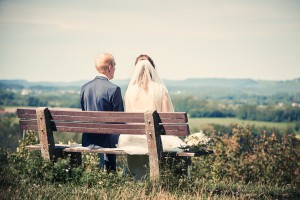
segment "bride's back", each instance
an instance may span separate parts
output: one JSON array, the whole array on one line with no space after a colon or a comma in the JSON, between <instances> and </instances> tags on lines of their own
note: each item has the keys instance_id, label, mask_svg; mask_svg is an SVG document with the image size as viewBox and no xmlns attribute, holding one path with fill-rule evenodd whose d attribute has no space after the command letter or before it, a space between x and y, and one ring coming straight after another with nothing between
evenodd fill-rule
<instances>
[{"instance_id":1,"label":"bride's back","mask_svg":"<svg viewBox=\"0 0 300 200\"><path fill-rule=\"evenodd\" d=\"M162 99L165 92L162 86L157 83L153 82L150 82L149 87L146 89L137 85L135 85L128 90L127 90L125 98L125 111L130 112L144 112L148 110L155 110L159 112L163 111L162 110Z\"/></svg>"},{"instance_id":2,"label":"bride's back","mask_svg":"<svg viewBox=\"0 0 300 200\"><path fill-rule=\"evenodd\" d=\"M157 74L155 69L151 63L147 60L139 60L136 65L134 73L130 82L127 90L125 96L125 111L130 112L144 112L148 110L155 110L158 112L173 112L174 110L173 106L166 87Z\"/></svg>"}]
</instances>

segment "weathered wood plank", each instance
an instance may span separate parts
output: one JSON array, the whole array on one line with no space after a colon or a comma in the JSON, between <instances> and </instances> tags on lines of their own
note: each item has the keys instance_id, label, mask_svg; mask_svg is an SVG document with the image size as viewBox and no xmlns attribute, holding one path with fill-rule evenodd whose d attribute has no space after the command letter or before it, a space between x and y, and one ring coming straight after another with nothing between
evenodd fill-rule
<instances>
[{"instance_id":1,"label":"weathered wood plank","mask_svg":"<svg viewBox=\"0 0 300 200\"><path fill-rule=\"evenodd\" d=\"M207 150L209 151L205 151L189 152L165 152L165 156L174 157L178 156L183 157L197 157L211 154L214 152L211 150Z\"/></svg>"},{"instance_id":2,"label":"weathered wood plank","mask_svg":"<svg viewBox=\"0 0 300 200\"><path fill-rule=\"evenodd\" d=\"M47 108L41 107L43 108L37 108L36 112L38 125L38 129L41 147L41 153L43 158L47 160L51 160L54 158L55 152L55 146L53 134L50 126L50 114Z\"/></svg>"},{"instance_id":3,"label":"weathered wood plank","mask_svg":"<svg viewBox=\"0 0 300 200\"><path fill-rule=\"evenodd\" d=\"M105 123L105 124L81 122L57 122L51 121L51 131L68 132L76 132L83 133L81 132L97 133L112 134L110 133L127 134L145 134L145 127L144 123L142 124L109 124ZM189 129L188 124L178 124L174 125L170 124L162 124L158 126L160 126L161 134L181 136L185 136L189 134ZM33 130L37 131L38 129L36 120L20 120L19 123L22 130Z\"/></svg>"},{"instance_id":4,"label":"weathered wood plank","mask_svg":"<svg viewBox=\"0 0 300 200\"><path fill-rule=\"evenodd\" d=\"M160 172L162 167L163 161L163 150L162 143L160 135L159 123L159 119L158 115L156 111L148 111L144 114L145 124L145 130L148 146L149 158L150 178L153 181L159 181L160 177Z\"/></svg>"},{"instance_id":5,"label":"weathered wood plank","mask_svg":"<svg viewBox=\"0 0 300 200\"><path fill-rule=\"evenodd\" d=\"M70 147L69 145L65 144L55 144L55 148L64 148L64 151L67 152L95 153L101 153L120 154L127 154L126 152L121 149L117 148L111 148L95 149L97 148L92 149L84 147ZM164 157L176 157L178 156L181 157L195 157L207 155L211 154L214 152L211 150L207 150L209 151L193 152L173 152L163 151ZM41 148L40 143L36 145L30 145L26 146L26 149L31 150L29 151L40 150Z\"/></svg>"},{"instance_id":6,"label":"weathered wood plank","mask_svg":"<svg viewBox=\"0 0 300 200\"><path fill-rule=\"evenodd\" d=\"M20 125L20 128L23 130L27 130L38 131L38 126L36 125Z\"/></svg>"},{"instance_id":7,"label":"weathered wood plank","mask_svg":"<svg viewBox=\"0 0 300 200\"><path fill-rule=\"evenodd\" d=\"M76 121L88 121L103 122L138 123L143 123L143 113L116 112L111 112L105 111L107 112L97 111L73 111L49 109L53 120ZM186 113L182 112L177 112L175 113L158 113L160 123L187 123L188 119ZM30 119L36 119L36 114L34 109L17 109L17 113L19 118Z\"/></svg>"},{"instance_id":8,"label":"weathered wood plank","mask_svg":"<svg viewBox=\"0 0 300 200\"><path fill-rule=\"evenodd\" d=\"M90 153L98 153L115 154L127 154L124 150L117 148L92 148L80 147L70 148L72 147L64 149L65 152L73 152Z\"/></svg>"},{"instance_id":9,"label":"weathered wood plank","mask_svg":"<svg viewBox=\"0 0 300 200\"><path fill-rule=\"evenodd\" d=\"M25 148L31 151L37 150L41 150L41 145L39 144L35 144L37 145L29 145L25 146ZM55 144L55 148L58 149L63 149L68 148L71 146L67 144Z\"/></svg>"}]
</instances>

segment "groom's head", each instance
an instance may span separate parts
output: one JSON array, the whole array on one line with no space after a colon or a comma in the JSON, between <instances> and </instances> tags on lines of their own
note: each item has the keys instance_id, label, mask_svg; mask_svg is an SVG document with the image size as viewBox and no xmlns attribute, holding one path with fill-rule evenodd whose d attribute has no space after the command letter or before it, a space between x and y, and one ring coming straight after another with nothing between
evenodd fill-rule
<instances>
[{"instance_id":1,"label":"groom's head","mask_svg":"<svg viewBox=\"0 0 300 200\"><path fill-rule=\"evenodd\" d=\"M100 74L104 74L110 80L114 78L115 66L116 64L113 55L108 53L103 53L105 54L101 54L98 56L97 57L95 61L95 65L96 69Z\"/></svg>"}]
</instances>

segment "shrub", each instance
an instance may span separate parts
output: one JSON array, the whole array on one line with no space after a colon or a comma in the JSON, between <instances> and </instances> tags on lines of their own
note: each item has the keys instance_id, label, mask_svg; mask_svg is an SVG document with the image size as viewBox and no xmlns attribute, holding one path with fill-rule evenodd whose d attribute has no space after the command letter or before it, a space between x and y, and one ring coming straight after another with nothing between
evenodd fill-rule
<instances>
[{"instance_id":1,"label":"shrub","mask_svg":"<svg viewBox=\"0 0 300 200\"><path fill-rule=\"evenodd\" d=\"M299 185L300 181L300 173L299 169L300 163L300 143L294 134L281 134L278 132L274 131L270 133L264 131L260 134L255 134L250 131L254 129L249 127L244 128L239 125L232 129L232 133L223 135L217 134L211 136L214 142L213 148L215 153L206 157L194 158L193 162L195 163L193 171L194 176L203 176L215 182L222 180L241 182L246 184L251 183L262 183L283 185L288 184Z\"/></svg>"}]
</instances>

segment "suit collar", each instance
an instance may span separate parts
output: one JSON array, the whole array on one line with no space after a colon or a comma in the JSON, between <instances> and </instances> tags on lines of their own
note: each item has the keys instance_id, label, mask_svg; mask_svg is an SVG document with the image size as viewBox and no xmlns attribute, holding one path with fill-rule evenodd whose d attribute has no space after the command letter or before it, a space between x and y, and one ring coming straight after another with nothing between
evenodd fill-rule
<instances>
[{"instance_id":1,"label":"suit collar","mask_svg":"<svg viewBox=\"0 0 300 200\"><path fill-rule=\"evenodd\" d=\"M105 75L101 74L98 76L97 75L95 79L109 80Z\"/></svg>"}]
</instances>

